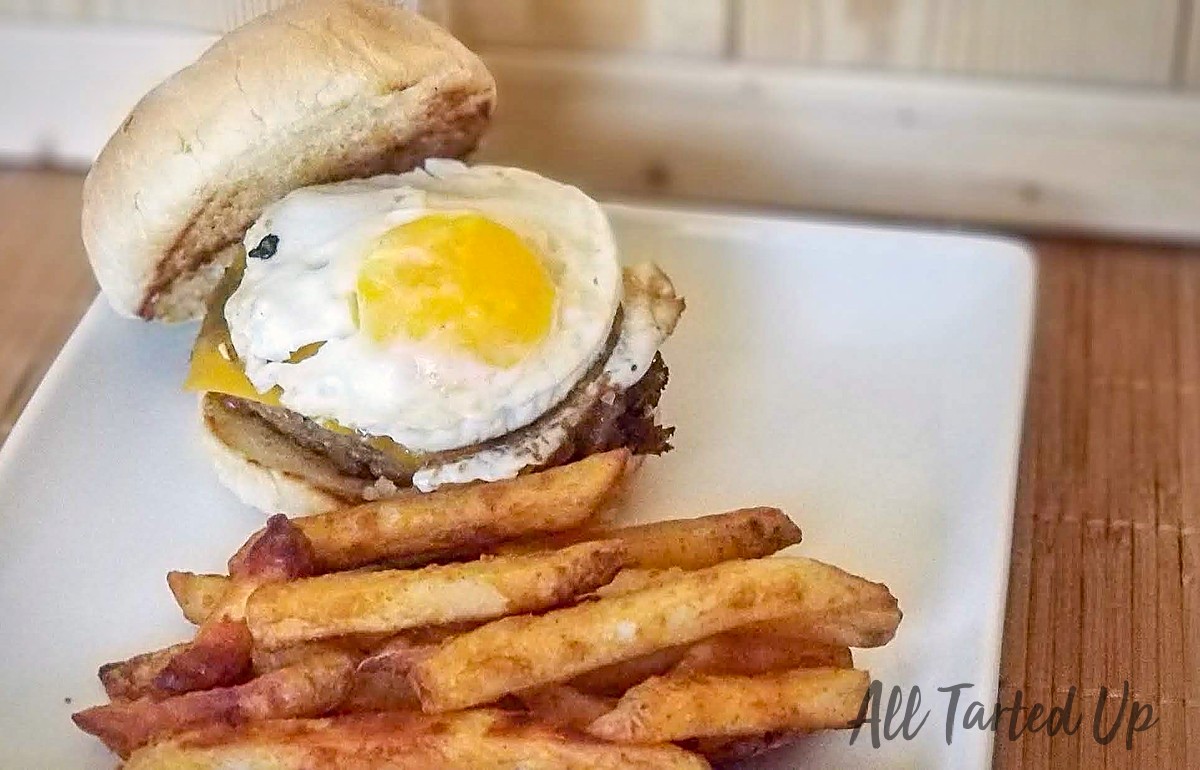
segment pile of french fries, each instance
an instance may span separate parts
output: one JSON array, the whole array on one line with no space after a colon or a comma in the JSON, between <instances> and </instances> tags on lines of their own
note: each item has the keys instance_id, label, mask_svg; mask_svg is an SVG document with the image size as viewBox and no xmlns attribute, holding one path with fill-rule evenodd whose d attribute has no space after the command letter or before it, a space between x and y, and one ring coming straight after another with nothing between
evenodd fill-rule
<instances>
[{"instance_id":1,"label":"pile of french fries","mask_svg":"<svg viewBox=\"0 0 1200 770\"><path fill-rule=\"evenodd\" d=\"M101 667L99 675L111 702L75 713L74 722L126 760L126 770L234 768L259 770L425 768L704 768L737 760L814 731L849 727L856 722L870 676L854 668L850 648L880 646L892 638L902 615L888 588L811 559L767 556L800 540L800 529L777 508L756 508L619 529L598 520L631 458L622 450L511 480L412 495L303 518L272 517L228 562L228 576L172 572L167 581L185 617L197 626L193 640Z\"/></svg>"}]
</instances>

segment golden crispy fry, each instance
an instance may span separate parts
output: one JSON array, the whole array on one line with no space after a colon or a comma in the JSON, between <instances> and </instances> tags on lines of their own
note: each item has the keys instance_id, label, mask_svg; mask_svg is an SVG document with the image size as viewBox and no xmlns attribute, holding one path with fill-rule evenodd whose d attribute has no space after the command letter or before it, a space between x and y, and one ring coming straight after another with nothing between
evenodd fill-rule
<instances>
[{"instance_id":1,"label":"golden crispy fry","mask_svg":"<svg viewBox=\"0 0 1200 770\"><path fill-rule=\"evenodd\" d=\"M749 675L795 668L853 668L851 652L847 647L814 643L801 636L747 627L733 630L691 644L666 648L646 655L612 664L581 674L570 681L572 687L589 694L617 696L648 678L669 672Z\"/></svg>"},{"instance_id":2,"label":"golden crispy fry","mask_svg":"<svg viewBox=\"0 0 1200 770\"><path fill-rule=\"evenodd\" d=\"M219 608L228 616L245 616L246 599L260 584L259 580L235 580L226 575L202 575L196 572L167 572L167 583L186 619L199 625ZM381 566L371 565L348 572L377 572L385 568ZM227 598L230 589L235 583L241 586L239 591Z\"/></svg>"},{"instance_id":3,"label":"golden crispy fry","mask_svg":"<svg viewBox=\"0 0 1200 770\"><path fill-rule=\"evenodd\" d=\"M815 730L848 727L857 719L870 679L866 672L849 669L799 669L750 677L702 675L671 675L650 679L629 691L612 711L597 719L588 729L591 734L604 739L622 742L647 742L670 741L699 737L753 735L773 731Z\"/></svg>"},{"instance_id":4,"label":"golden crispy fry","mask_svg":"<svg viewBox=\"0 0 1200 770\"><path fill-rule=\"evenodd\" d=\"M631 568L622 569L611 582L599 588L590 595L595 598L610 598L621 596L654 586L658 586L676 579L684 575L687 571L677 567L659 569Z\"/></svg>"},{"instance_id":5,"label":"golden crispy fry","mask_svg":"<svg viewBox=\"0 0 1200 770\"><path fill-rule=\"evenodd\" d=\"M601 716L609 712L616 704L616 699L588 694L568 685L550 685L519 693L516 697L536 718L551 725L583 731Z\"/></svg>"},{"instance_id":6,"label":"golden crispy fry","mask_svg":"<svg viewBox=\"0 0 1200 770\"><path fill-rule=\"evenodd\" d=\"M764 734L730 737L714 737L698 738L680 742L681 746L702 755L716 767L725 767L743 761L802 739L806 733L798 732L778 731Z\"/></svg>"},{"instance_id":7,"label":"golden crispy fry","mask_svg":"<svg viewBox=\"0 0 1200 770\"><path fill-rule=\"evenodd\" d=\"M192 728L218 723L234 724L246 721L320 715L335 707L345 696L357 659L348 653L323 653L238 686L189 693L159 701L144 699L95 707L74 714L72 718L79 728L97 737L120 756L127 757L131 751L157 738Z\"/></svg>"},{"instance_id":8,"label":"golden crispy fry","mask_svg":"<svg viewBox=\"0 0 1200 770\"><path fill-rule=\"evenodd\" d=\"M242 548L228 562L229 575L234 578L250 578L266 581L285 580L317 574L317 559L312 543L302 531L282 513L269 517L266 526L248 546Z\"/></svg>"},{"instance_id":9,"label":"golden crispy fry","mask_svg":"<svg viewBox=\"0 0 1200 770\"><path fill-rule=\"evenodd\" d=\"M618 540L627 546L630 567L649 569L678 568L693 570L736 559L759 558L801 541L801 530L778 508L756 507L690 519L669 520L622 528L574 531L544 538L501 545L495 552L502 554L529 553L557 548L574 543L600 539Z\"/></svg>"},{"instance_id":10,"label":"golden crispy fry","mask_svg":"<svg viewBox=\"0 0 1200 770\"><path fill-rule=\"evenodd\" d=\"M385 669L359 669L353 676L347 695L336 709L337 713L366 713L388 711L420 711L420 704L415 692L404 675Z\"/></svg>"},{"instance_id":11,"label":"golden crispy fry","mask_svg":"<svg viewBox=\"0 0 1200 770\"><path fill-rule=\"evenodd\" d=\"M846 647L801 641L789 636L775 635L751 629L736 629L695 643L686 650L675 669L678 673L698 673L749 676L762 673L800 668L853 668L851 651Z\"/></svg>"},{"instance_id":12,"label":"golden crispy fry","mask_svg":"<svg viewBox=\"0 0 1200 770\"><path fill-rule=\"evenodd\" d=\"M795 616L827 618L835 615L847 628L865 621L885 625L864 630L863 637L878 638L893 634L900 616L895 599L884 585L873 583L817 561L797 558L775 558L721 563L627 595L590 602L540 615L504 618L451 639L414 666L410 676L427 712L440 712L486 703L510 692L568 680L585 671L707 637L750 623Z\"/></svg>"},{"instance_id":13,"label":"golden crispy fry","mask_svg":"<svg viewBox=\"0 0 1200 770\"><path fill-rule=\"evenodd\" d=\"M434 566L412 571L384 571L361 574L332 574L300 581L265 585L252 595L247 605L247 620L256 644L270 650L296 642L359 633L394 632L409 628L470 620L483 620L555 606L610 580L622 566L623 552L620 544L601 541L577 545L560 551L521 557L489 558L463 564Z\"/></svg>"},{"instance_id":14,"label":"golden crispy fry","mask_svg":"<svg viewBox=\"0 0 1200 770\"><path fill-rule=\"evenodd\" d=\"M808 615L760 622L747 625L746 629L781 639L791 639L797 642L860 648L869 648L885 645L892 637L900 618L899 610L893 605L884 605L874 608L861 606L853 616ZM625 595L651 587L660 586L679 578L686 572L680 568L657 569L627 568L618 573L614 580L588 595L593 598L611 598Z\"/></svg>"},{"instance_id":15,"label":"golden crispy fry","mask_svg":"<svg viewBox=\"0 0 1200 770\"><path fill-rule=\"evenodd\" d=\"M253 641L244 619L246 600L260 585L276 581L285 581L315 574L316 564L309 540L283 515L271 516L261 535L231 562L231 579L224 593L203 621L191 645L176 655L159 673L153 683L161 692L171 695L239 684L251 675Z\"/></svg>"},{"instance_id":16,"label":"golden crispy fry","mask_svg":"<svg viewBox=\"0 0 1200 770\"><path fill-rule=\"evenodd\" d=\"M190 622L197 625L201 624L211 613L224 596L229 587L231 579L225 575L203 574L179 571L170 571L167 576L167 581L171 591L185 618Z\"/></svg>"},{"instance_id":17,"label":"golden crispy fry","mask_svg":"<svg viewBox=\"0 0 1200 770\"><path fill-rule=\"evenodd\" d=\"M153 689L145 694L158 698L199 690L236 684L244 680L252 669L252 640L244 620L246 601L262 582L257 579L230 579L224 594L200 626L193 641L179 648L173 658L162 666L152 683Z\"/></svg>"},{"instance_id":18,"label":"golden crispy fry","mask_svg":"<svg viewBox=\"0 0 1200 770\"><path fill-rule=\"evenodd\" d=\"M389 670L397 672L404 677L414 664L429 654L444 639L431 641L423 640L415 640L407 634L401 634L389 640L362 661L359 668L369 670Z\"/></svg>"},{"instance_id":19,"label":"golden crispy fry","mask_svg":"<svg viewBox=\"0 0 1200 770\"><path fill-rule=\"evenodd\" d=\"M324 571L352 568L384 560L405 560L420 556L428 563L447 553L476 555L504 540L578 527L594 514L621 477L630 455L626 449L591 456L574 463L504 481L460 487L380 501L292 520L308 538ZM258 532L231 560L231 564L242 560L242 554L262 535Z\"/></svg>"},{"instance_id":20,"label":"golden crispy fry","mask_svg":"<svg viewBox=\"0 0 1200 770\"><path fill-rule=\"evenodd\" d=\"M275 650L266 651L259 648L253 649L253 673L257 676L294 665L317 654L327 652L339 652L352 654L360 659L370 655L391 637L368 636L360 637L349 637L318 641L300 643Z\"/></svg>"},{"instance_id":21,"label":"golden crispy fry","mask_svg":"<svg viewBox=\"0 0 1200 770\"><path fill-rule=\"evenodd\" d=\"M400 710L420 710L420 704L415 691L408 680L408 673L415 662L429 653L437 642L415 641L407 635L399 635L390 640L360 662L355 672L349 694L337 710L342 713L353 713Z\"/></svg>"},{"instance_id":22,"label":"golden crispy fry","mask_svg":"<svg viewBox=\"0 0 1200 770\"><path fill-rule=\"evenodd\" d=\"M243 620L209 619L201 626L193 642L175 656L159 673L154 682L155 687L170 695L236 684L246 680L251 673L252 638Z\"/></svg>"},{"instance_id":23,"label":"golden crispy fry","mask_svg":"<svg viewBox=\"0 0 1200 770\"><path fill-rule=\"evenodd\" d=\"M226 770L233 767L249 770L493 770L522 767L528 770L703 770L710 766L703 758L671 745L623 746L610 744L533 723L526 716L491 710L477 710L436 717L400 712L307 720L282 720L234 727L218 726L181 735L140 750L131 757L124 770Z\"/></svg>"},{"instance_id":24,"label":"golden crispy fry","mask_svg":"<svg viewBox=\"0 0 1200 770\"><path fill-rule=\"evenodd\" d=\"M627 690L650 677L664 674L671 670L679 663L690 648L688 645L679 645L658 650L648 654L604 666L581 674L570 680L569 684L580 691L591 694L609 696L620 696Z\"/></svg>"},{"instance_id":25,"label":"golden crispy fry","mask_svg":"<svg viewBox=\"0 0 1200 770\"><path fill-rule=\"evenodd\" d=\"M235 684L245 680L250 673L251 639L243 621L212 620L201 627L195 640L139 655L124 661L109 663L100 667L99 677L111 700L161 699L198 689Z\"/></svg>"},{"instance_id":26,"label":"golden crispy fry","mask_svg":"<svg viewBox=\"0 0 1200 770\"><path fill-rule=\"evenodd\" d=\"M104 664L99 669L99 678L109 698L115 701L132 700L144 697L160 697L162 694L154 684L156 678L175 656L189 648L191 643L185 642L167 648L141 654L126 660Z\"/></svg>"}]
</instances>

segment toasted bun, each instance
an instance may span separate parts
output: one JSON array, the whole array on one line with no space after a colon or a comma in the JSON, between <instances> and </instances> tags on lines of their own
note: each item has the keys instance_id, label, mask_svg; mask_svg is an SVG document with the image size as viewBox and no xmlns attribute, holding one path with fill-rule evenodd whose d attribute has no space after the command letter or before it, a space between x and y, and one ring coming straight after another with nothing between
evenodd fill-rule
<instances>
[{"instance_id":1,"label":"toasted bun","mask_svg":"<svg viewBox=\"0 0 1200 770\"><path fill-rule=\"evenodd\" d=\"M116 311L145 319L184 320L201 315L205 298L240 246L245 231L267 204L302 186L410 169L429 157L460 157L473 149L485 128L495 103L495 83L481 61L441 28L411 12L370 0L306 0L258 18L223 38L196 61L145 95L109 141L86 179L83 195L82 235L98 281Z\"/></svg>"},{"instance_id":2,"label":"toasted bun","mask_svg":"<svg viewBox=\"0 0 1200 770\"><path fill-rule=\"evenodd\" d=\"M202 443L211 458L220 482L234 493L243 503L269 514L284 513L290 517L319 513L347 506L349 503L322 490L301 478L283 471L269 468L251 460L237 450L229 446L213 433L207 422L202 421L200 427Z\"/></svg>"}]
</instances>

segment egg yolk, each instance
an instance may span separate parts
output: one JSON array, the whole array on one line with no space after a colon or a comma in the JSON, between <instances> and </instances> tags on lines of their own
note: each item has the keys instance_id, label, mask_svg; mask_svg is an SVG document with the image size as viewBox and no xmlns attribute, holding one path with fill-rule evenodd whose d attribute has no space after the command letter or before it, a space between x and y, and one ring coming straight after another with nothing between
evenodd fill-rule
<instances>
[{"instance_id":1,"label":"egg yolk","mask_svg":"<svg viewBox=\"0 0 1200 770\"><path fill-rule=\"evenodd\" d=\"M552 321L555 287L540 258L509 228L478 214L432 214L395 227L383 235L364 260L357 278L357 315L360 328L380 344L401 335L416 341L426 340L446 344L491 366L508 367L518 362L548 334Z\"/></svg>"}]
</instances>

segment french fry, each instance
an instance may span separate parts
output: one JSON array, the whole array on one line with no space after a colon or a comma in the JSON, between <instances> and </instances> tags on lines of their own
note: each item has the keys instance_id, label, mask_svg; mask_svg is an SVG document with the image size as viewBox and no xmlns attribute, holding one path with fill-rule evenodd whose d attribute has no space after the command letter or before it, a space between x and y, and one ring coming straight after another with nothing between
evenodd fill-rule
<instances>
[{"instance_id":1,"label":"french fry","mask_svg":"<svg viewBox=\"0 0 1200 770\"><path fill-rule=\"evenodd\" d=\"M408 680L408 674L415 662L428 654L436 642L425 640L415 641L405 635L398 635L383 645L361 661L356 668L349 694L337 710L342 713L353 713L400 710L420 710L420 704L415 691Z\"/></svg>"},{"instance_id":2,"label":"french fry","mask_svg":"<svg viewBox=\"0 0 1200 770\"><path fill-rule=\"evenodd\" d=\"M598 588L591 594L591 598L611 598L622 596L654 586L662 585L682 577L686 571L677 567L659 569L629 568L622 569L611 582Z\"/></svg>"},{"instance_id":3,"label":"french fry","mask_svg":"<svg viewBox=\"0 0 1200 770\"><path fill-rule=\"evenodd\" d=\"M853 668L851 650L843 646L808 643L789 636L775 635L752 629L736 629L695 643L684 652L675 668L676 672L751 676L756 674L798 668Z\"/></svg>"},{"instance_id":4,"label":"french fry","mask_svg":"<svg viewBox=\"0 0 1200 770\"><path fill-rule=\"evenodd\" d=\"M727 562L622 596L594 601L540 615L504 618L448 640L412 668L410 676L426 712L447 711L490 702L508 693L568 680L583 672L677 645L690 643L746 624L789 617L836 617L847 627L869 622L882 625L865 629L862 635L877 640L893 633L901 618L895 599L884 585L873 583L817 561L796 557Z\"/></svg>"},{"instance_id":5,"label":"french fry","mask_svg":"<svg viewBox=\"0 0 1200 770\"><path fill-rule=\"evenodd\" d=\"M591 735L607 740L638 743L681 740L699 737L752 735L775 731L806 731L850 727L857 718L870 680L868 672L849 669L798 669L749 677L702 675L671 675L650 679L626 693L611 712L600 717L587 729Z\"/></svg>"},{"instance_id":6,"label":"french fry","mask_svg":"<svg viewBox=\"0 0 1200 770\"><path fill-rule=\"evenodd\" d=\"M293 523L307 536L324 571L341 570L387 560L409 560L420 555L428 563L447 553L481 553L498 543L519 537L579 527L599 509L609 491L618 483L629 459L628 450L613 450L566 465L504 481L453 488L367 503L351 508L294 519ZM235 564L262 534L257 532L229 562Z\"/></svg>"},{"instance_id":7,"label":"french fry","mask_svg":"<svg viewBox=\"0 0 1200 770\"><path fill-rule=\"evenodd\" d=\"M582 692L569 685L548 685L548 686L518 693L516 697L535 717L553 726L573 729L582 731L589 727L596 719L610 711L616 705L616 700Z\"/></svg>"},{"instance_id":8,"label":"french fry","mask_svg":"<svg viewBox=\"0 0 1200 770\"><path fill-rule=\"evenodd\" d=\"M405 676L415 663L429 654L441 640L431 641L421 640L417 642L404 633L389 640L360 663L359 670L389 670L397 672L401 676Z\"/></svg>"},{"instance_id":9,"label":"french fry","mask_svg":"<svg viewBox=\"0 0 1200 770\"><path fill-rule=\"evenodd\" d=\"M194 624L199 625L224 603L225 596L236 581L228 576L217 574L205 574L180 571L170 571L167 576L167 581L171 591L185 618ZM350 571L355 572L363 571L367 572L382 570L383 566L372 565ZM244 606L245 593L241 601Z\"/></svg>"},{"instance_id":10,"label":"french fry","mask_svg":"<svg viewBox=\"0 0 1200 770\"><path fill-rule=\"evenodd\" d=\"M200 626L196 639L132 657L128 660L104 664L100 669L100 679L109 698L116 700L132 700L146 697L160 699L184 692L223 685L236 684L247 672L250 639L228 623L244 619L247 599L260 583L257 579L235 579L220 575L197 575L191 572L169 572L167 582L186 618ZM198 667L211 669L212 675L193 675L186 671ZM205 630L204 621L215 627Z\"/></svg>"},{"instance_id":11,"label":"french fry","mask_svg":"<svg viewBox=\"0 0 1200 770\"><path fill-rule=\"evenodd\" d=\"M367 714L308 720L282 720L237 726L219 725L163 740L134 753L123 770L225 770L233 767L257 770L473 770L484 768L526 768L533 770L704 770L710 766L702 757L669 744L637 746L610 744L532 722L524 715L492 710L478 710L433 717L415 713Z\"/></svg>"},{"instance_id":12,"label":"french fry","mask_svg":"<svg viewBox=\"0 0 1200 770\"><path fill-rule=\"evenodd\" d=\"M810 643L861 648L882 646L892 639L899 617L898 610L893 606L882 605L877 608L862 607L845 622L843 618L810 614L802 617L784 618L750 624L744 630L757 632L781 639L790 639L797 643ZM625 568L609 583L593 591L589 598L612 598L668 583L679 578L686 572L678 568L654 569Z\"/></svg>"},{"instance_id":13,"label":"french fry","mask_svg":"<svg viewBox=\"0 0 1200 770\"><path fill-rule=\"evenodd\" d=\"M712 737L692 739L679 742L682 747L700 754L716 767L725 767L751 758L801 739L805 733L798 732L777 731L763 734L729 737Z\"/></svg>"},{"instance_id":14,"label":"french fry","mask_svg":"<svg viewBox=\"0 0 1200 770\"><path fill-rule=\"evenodd\" d=\"M208 724L221 723L234 724L247 721L321 715L335 707L345 696L357 659L348 653L323 653L237 686L193 692L158 701L145 698L135 701L98 706L73 714L73 720L79 728L97 737L119 756L126 757L135 749L163 736Z\"/></svg>"},{"instance_id":15,"label":"french fry","mask_svg":"<svg viewBox=\"0 0 1200 770\"><path fill-rule=\"evenodd\" d=\"M241 548L228 562L229 573L232 578L256 579L262 581L286 580L316 574L318 567L316 554L312 543L305 533L283 514L276 514L269 518L266 526L248 547Z\"/></svg>"},{"instance_id":16,"label":"french fry","mask_svg":"<svg viewBox=\"0 0 1200 770\"><path fill-rule=\"evenodd\" d=\"M411 571L386 571L358 574L331 574L305 580L264 585L251 596L246 609L247 622L256 644L270 650L298 642L359 633L380 633L468 620L483 620L552 607L609 581L622 566L624 556L620 544L599 540L544 554L516 557L495 557L462 564L433 566Z\"/></svg>"},{"instance_id":17,"label":"french fry","mask_svg":"<svg viewBox=\"0 0 1200 770\"><path fill-rule=\"evenodd\" d=\"M296 664L319 653L330 652L350 653L360 660L370 655L386 643L389 637L383 637L372 635L366 635L359 637L345 637L334 639L300 643L291 646L269 651L257 647L253 652L254 675L258 676Z\"/></svg>"},{"instance_id":18,"label":"french fry","mask_svg":"<svg viewBox=\"0 0 1200 770\"><path fill-rule=\"evenodd\" d=\"M415 692L404 675L388 669L359 669L353 675L348 693L336 709L338 713L367 713L387 711L420 711L420 704Z\"/></svg>"},{"instance_id":19,"label":"french fry","mask_svg":"<svg viewBox=\"0 0 1200 770\"><path fill-rule=\"evenodd\" d=\"M159 673L154 682L158 689L169 695L233 685L245 681L252 672L253 641L244 618L246 601L252 593L266 583L294 579L314 574L316 566L311 544L285 515L271 516L261 536L231 563L231 581L225 593L200 626L191 645L176 655Z\"/></svg>"},{"instance_id":20,"label":"french fry","mask_svg":"<svg viewBox=\"0 0 1200 770\"><path fill-rule=\"evenodd\" d=\"M569 684L580 691L590 694L608 696L620 696L627 690L650 677L664 674L673 669L684 657L690 648L687 644L657 650L648 654L604 666L581 674L570 680Z\"/></svg>"},{"instance_id":21,"label":"french fry","mask_svg":"<svg viewBox=\"0 0 1200 770\"><path fill-rule=\"evenodd\" d=\"M244 620L210 619L201 626L193 642L171 659L154 680L154 686L164 693L171 695L240 683L250 677L252 666L252 639Z\"/></svg>"},{"instance_id":22,"label":"french fry","mask_svg":"<svg viewBox=\"0 0 1200 770\"><path fill-rule=\"evenodd\" d=\"M167 648L141 654L123 661L108 663L101 666L98 673L102 684L109 698L114 701L135 700L140 698L161 696L162 694L154 684L154 680L174 657L188 648L191 643L185 642Z\"/></svg>"},{"instance_id":23,"label":"french fry","mask_svg":"<svg viewBox=\"0 0 1200 770\"><path fill-rule=\"evenodd\" d=\"M583 692L597 695L618 696L646 679L671 672L748 675L794 668L853 668L850 648L809 642L806 638L788 633L772 633L770 629L757 630L751 627L735 629L686 645L665 648L646 655L612 664L581 674L570 681L571 686Z\"/></svg>"},{"instance_id":24,"label":"french fry","mask_svg":"<svg viewBox=\"0 0 1200 770\"><path fill-rule=\"evenodd\" d=\"M227 591L231 582L230 578L224 575L206 574L178 571L170 571L167 576L168 585L185 618L190 622L197 625L202 624L222 599Z\"/></svg>"},{"instance_id":25,"label":"french fry","mask_svg":"<svg viewBox=\"0 0 1200 770\"><path fill-rule=\"evenodd\" d=\"M689 519L670 520L623 528L574 531L537 539L502 545L495 551L500 554L530 553L558 548L574 543L600 539L617 540L626 545L630 567L648 569L678 568L692 570L708 567L724 561L763 557L801 541L801 530L780 509L768 507L756 507Z\"/></svg>"}]
</instances>

